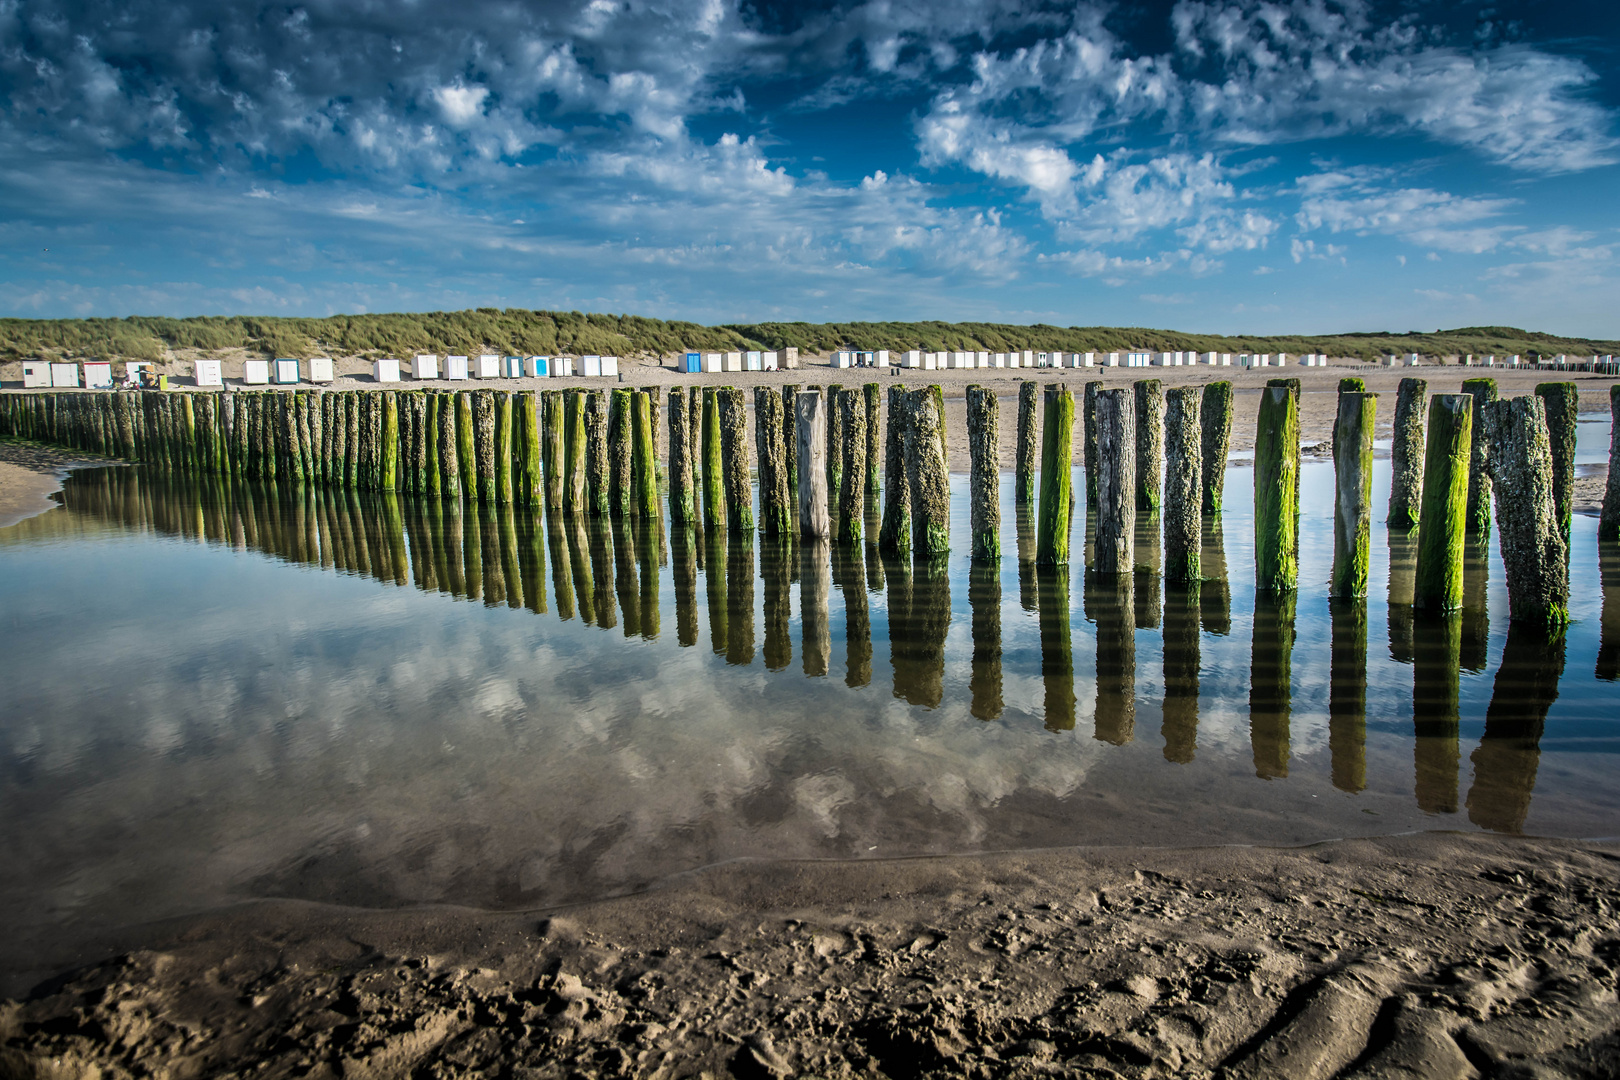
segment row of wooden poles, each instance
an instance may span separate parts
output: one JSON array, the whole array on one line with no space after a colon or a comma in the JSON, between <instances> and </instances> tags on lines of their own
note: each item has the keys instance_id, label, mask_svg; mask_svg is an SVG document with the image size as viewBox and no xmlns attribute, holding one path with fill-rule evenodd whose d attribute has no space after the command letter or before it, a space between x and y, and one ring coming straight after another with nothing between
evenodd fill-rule
<instances>
[{"instance_id":1,"label":"row of wooden poles","mask_svg":"<svg viewBox=\"0 0 1620 1080\"><path fill-rule=\"evenodd\" d=\"M129 392L6 395L0 398L0 431L145 462L176 473L223 473L620 517L660 516L657 389L547 391ZM745 392L731 387L668 390L668 507L672 524L860 542L866 506L883 499L878 548L926 560L950 549L948 461L943 394L939 385L888 388L886 434L879 429L880 385L754 388L754 454L750 453ZM1559 625L1568 619L1568 543L1577 397L1573 383L1542 383L1535 395L1499 401L1494 379L1467 379L1460 394L1428 396L1424 380L1403 379L1397 399L1389 524L1420 531L1416 606L1443 612L1461 606L1462 538L1491 531L1493 495L1513 619ZM1220 512L1233 412L1230 382L1163 390L1159 379L1142 379L1127 389L1087 382L1082 413L1087 504L1095 513L1097 571L1131 573L1137 512L1163 516L1165 577L1178 585L1197 586L1202 515ZM1300 431L1300 380L1280 377L1261 391L1255 449L1256 573L1262 591L1298 588ZM1015 500L1037 503L1036 564L1061 566L1069 561L1075 398L1064 384L1048 384L1038 419L1036 383L1024 382L1019 394ZM1341 379L1334 435L1336 494L1331 596L1365 596L1370 556L1372 446L1378 401L1359 378ZM971 553L976 560L1000 558L999 403L992 389L967 387ZM1620 493L1605 501L1599 535L1620 538ZM760 520L755 522L751 480L757 467ZM1610 396L1620 417L1620 386Z\"/></svg>"},{"instance_id":2,"label":"row of wooden poles","mask_svg":"<svg viewBox=\"0 0 1620 1080\"><path fill-rule=\"evenodd\" d=\"M683 648L700 643L700 597L704 598L711 648L729 664L784 670L793 663L791 586L799 585L800 659L806 677L833 674L832 588L843 596L844 683L852 688L872 684L876 642L868 592L885 594L894 695L912 704L937 708L945 698L952 586L944 563L882 554L877 548L762 537L757 569L753 536L690 528L664 532L662 520L553 514L546 527L520 508L421 500L329 487L238 484L223 477L177 478L109 469L70 482L63 496L70 513L206 542L251 548L285 560L559 617L654 641L664 632L660 577L672 567L676 642ZM1141 515L1135 539L1143 564L1131 576L1084 570L1080 605L1095 629L1094 737L1119 746L1137 740L1138 630L1162 632L1161 735L1167 761L1194 761L1199 727L1201 634L1229 635L1232 618L1219 516L1210 519L1200 555L1215 576L1198 589L1164 583L1156 570L1161 538L1148 515ZM1388 639L1391 658L1413 667L1415 796L1426 813L1455 813L1461 809L1459 672L1487 670L1490 635L1486 543L1471 537L1464 566L1466 607L1460 615L1427 615L1412 608L1417 536L1392 532ZM1519 621L1509 626L1466 801L1470 820L1489 829L1521 830L1535 784L1540 735L1564 669L1565 637ZM1255 771L1267 779L1289 776L1296 594L1258 593L1253 618L1248 708ZM1016 514L1019 603L1038 617L1045 724L1052 731L1073 730L1078 710L1068 568L1036 565L1033 515L1025 505ZM1330 600L1328 720L1332 784L1352 794L1365 789L1369 627L1366 598ZM967 575L972 654L967 673L970 715L990 721L1003 715L1002 577L997 562L974 560ZM1620 679L1620 606L1610 605L1606 587L1597 678ZM1620 573L1620 545L1603 543L1605 583ZM62 519L47 515L22 527L60 529ZM763 624L756 627L756 594L762 601Z\"/></svg>"}]
</instances>

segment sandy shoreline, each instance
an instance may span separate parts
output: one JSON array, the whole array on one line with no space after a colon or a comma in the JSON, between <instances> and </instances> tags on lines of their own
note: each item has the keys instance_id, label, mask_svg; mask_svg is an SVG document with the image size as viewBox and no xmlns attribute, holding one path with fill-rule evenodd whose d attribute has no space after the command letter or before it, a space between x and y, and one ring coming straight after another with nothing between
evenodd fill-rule
<instances>
[{"instance_id":1,"label":"sandy shoreline","mask_svg":"<svg viewBox=\"0 0 1620 1080\"><path fill-rule=\"evenodd\" d=\"M160 1069L191 1075L442 1076L931 1076L1470 1076L1480 1074L1599 1077L1620 1071L1620 847L1602 844L1436 833L1280 849L1060 851L851 863L734 863L685 875L649 893L544 914L446 910L375 912L271 901L141 929L106 944L113 959L40 986L30 1000L0 1004L0 1073L20 1076L125 1075Z\"/></svg>"},{"instance_id":2,"label":"sandy shoreline","mask_svg":"<svg viewBox=\"0 0 1620 1080\"><path fill-rule=\"evenodd\" d=\"M74 468L109 464L109 460L93 455L32 443L13 440L0 440L0 529L49 510L60 504L51 497L60 490L62 479Z\"/></svg>"}]
</instances>

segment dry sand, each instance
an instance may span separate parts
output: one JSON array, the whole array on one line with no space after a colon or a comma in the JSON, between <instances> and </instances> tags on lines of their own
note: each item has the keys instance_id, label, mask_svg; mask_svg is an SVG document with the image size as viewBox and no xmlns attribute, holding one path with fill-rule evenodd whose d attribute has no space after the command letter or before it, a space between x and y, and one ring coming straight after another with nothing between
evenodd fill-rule
<instances>
[{"instance_id":1,"label":"dry sand","mask_svg":"<svg viewBox=\"0 0 1620 1080\"><path fill-rule=\"evenodd\" d=\"M675 1076L1586 1077L1620 1076L1620 849L1605 845L1430 834L1329 843L1298 850L1067 851L883 862L732 864L693 873L650 893L547 913L495 914L456 910L370 912L270 901L138 931L112 960L42 985L28 1001L0 1004L0 1076Z\"/></svg>"}]
</instances>

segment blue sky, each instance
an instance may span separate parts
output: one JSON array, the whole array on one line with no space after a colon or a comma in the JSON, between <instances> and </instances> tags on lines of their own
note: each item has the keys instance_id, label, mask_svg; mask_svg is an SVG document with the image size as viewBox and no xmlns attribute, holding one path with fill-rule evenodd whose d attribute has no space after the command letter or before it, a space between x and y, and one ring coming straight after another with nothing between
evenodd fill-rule
<instances>
[{"instance_id":1,"label":"blue sky","mask_svg":"<svg viewBox=\"0 0 1620 1080\"><path fill-rule=\"evenodd\" d=\"M1160 326L1214 332L1333 332L1508 324L1565 333L1620 338L1620 5L1194 1L1122 5L903 0L799 5L770 0L503 2L204 3L199 0L0 0L0 313L26 317L149 314L323 314L502 306L625 312L698 321L924 319Z\"/></svg>"}]
</instances>

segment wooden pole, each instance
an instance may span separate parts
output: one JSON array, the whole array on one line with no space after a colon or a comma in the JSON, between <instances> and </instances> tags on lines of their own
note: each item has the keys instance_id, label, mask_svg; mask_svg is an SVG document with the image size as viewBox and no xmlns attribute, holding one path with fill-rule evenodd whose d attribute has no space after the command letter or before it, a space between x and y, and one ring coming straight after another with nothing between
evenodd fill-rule
<instances>
[{"instance_id":1,"label":"wooden pole","mask_svg":"<svg viewBox=\"0 0 1620 1080\"><path fill-rule=\"evenodd\" d=\"M798 441L796 429L797 410L794 403L800 388L797 384L787 384L782 387L782 439L790 507L796 505L798 486Z\"/></svg>"},{"instance_id":2,"label":"wooden pole","mask_svg":"<svg viewBox=\"0 0 1620 1080\"><path fill-rule=\"evenodd\" d=\"M586 464L587 447L586 408L586 394L595 393L597 402L601 403L601 391L569 390L566 398L563 436L565 457L562 478L565 509L567 513L578 516L587 513Z\"/></svg>"},{"instance_id":3,"label":"wooden pole","mask_svg":"<svg viewBox=\"0 0 1620 1080\"><path fill-rule=\"evenodd\" d=\"M830 536L830 522L827 506L824 401L818 392L802 392L795 396L796 418L799 516L801 536L825 542ZM805 545L805 552L814 550L813 545ZM808 649L809 630L806 635Z\"/></svg>"},{"instance_id":4,"label":"wooden pole","mask_svg":"<svg viewBox=\"0 0 1620 1080\"><path fill-rule=\"evenodd\" d=\"M703 391L703 512L705 527L712 529L726 524L725 490L720 412L716 388L706 387Z\"/></svg>"},{"instance_id":5,"label":"wooden pole","mask_svg":"<svg viewBox=\"0 0 1620 1080\"><path fill-rule=\"evenodd\" d=\"M513 497L519 505L529 508L542 507L544 496L544 479L540 446L540 432L537 408L537 394L533 391L520 391L514 395L513 404L516 420L514 432L519 441L516 450L518 461L517 476L522 480ZM540 590L540 603L544 604L543 572L535 578ZM534 544L532 551L538 557L543 559L543 547ZM525 546L529 543L525 535Z\"/></svg>"},{"instance_id":6,"label":"wooden pole","mask_svg":"<svg viewBox=\"0 0 1620 1080\"><path fill-rule=\"evenodd\" d=\"M847 390L839 395L838 406L841 417L841 427L848 437L845 441L841 485L839 493L839 510L836 526L838 539L845 544L859 544L863 537L866 478L867 420L864 394Z\"/></svg>"},{"instance_id":7,"label":"wooden pole","mask_svg":"<svg viewBox=\"0 0 1620 1080\"><path fill-rule=\"evenodd\" d=\"M1490 470L1490 449L1494 439L1491 429L1495 403L1499 397L1496 381L1491 378L1473 378L1462 382L1462 392L1473 397L1472 417L1473 425L1466 517L1466 532L1482 537L1488 537L1492 527L1491 507L1492 481Z\"/></svg>"},{"instance_id":8,"label":"wooden pole","mask_svg":"<svg viewBox=\"0 0 1620 1080\"><path fill-rule=\"evenodd\" d=\"M1434 612L1453 612L1462 606L1462 568L1472 436L1472 397L1462 394L1433 396L1430 405L1414 601L1416 609Z\"/></svg>"},{"instance_id":9,"label":"wooden pole","mask_svg":"<svg viewBox=\"0 0 1620 1080\"><path fill-rule=\"evenodd\" d=\"M607 392L600 390L570 391L581 395L585 429L585 503L591 516L609 516L612 511L611 477L612 467L609 443L610 406Z\"/></svg>"},{"instance_id":10,"label":"wooden pole","mask_svg":"<svg viewBox=\"0 0 1620 1080\"><path fill-rule=\"evenodd\" d=\"M967 388L967 424L970 458L970 521L971 557L975 559L1000 560L999 447L999 402L993 390L974 385ZM1024 436L1021 416L1020 439Z\"/></svg>"},{"instance_id":11,"label":"wooden pole","mask_svg":"<svg viewBox=\"0 0 1620 1080\"><path fill-rule=\"evenodd\" d=\"M1611 429L1611 441L1609 453L1608 475L1597 534L1600 541L1620 541L1620 382L1610 387ZM120 416L120 434L122 438L123 420Z\"/></svg>"},{"instance_id":12,"label":"wooden pole","mask_svg":"<svg viewBox=\"0 0 1620 1080\"><path fill-rule=\"evenodd\" d=\"M1156 379L1142 379L1135 382L1136 462L1136 507L1139 512L1155 513L1160 509L1162 498L1161 481L1164 453L1164 399L1161 380Z\"/></svg>"},{"instance_id":13,"label":"wooden pole","mask_svg":"<svg viewBox=\"0 0 1620 1080\"><path fill-rule=\"evenodd\" d=\"M1511 622L1560 629L1568 622L1569 585L1567 544L1558 517L1553 478L1553 458L1543 399L1537 395L1504 400L1495 405L1493 463L1497 531L1509 597Z\"/></svg>"},{"instance_id":14,"label":"wooden pole","mask_svg":"<svg viewBox=\"0 0 1620 1080\"><path fill-rule=\"evenodd\" d=\"M883 514L879 537L879 550L889 554L909 554L911 541L910 495L906 477L905 452L906 426L909 415L906 403L907 389L900 385L892 385L888 392L884 469Z\"/></svg>"},{"instance_id":15,"label":"wooden pole","mask_svg":"<svg viewBox=\"0 0 1620 1080\"><path fill-rule=\"evenodd\" d=\"M382 408L380 448L381 454L381 465L379 481L382 491L393 492L399 489L399 444L400 438L399 425L398 394L393 392L378 392L378 398Z\"/></svg>"},{"instance_id":16,"label":"wooden pole","mask_svg":"<svg viewBox=\"0 0 1620 1080\"><path fill-rule=\"evenodd\" d=\"M723 387L716 394L716 405L720 426L722 463L721 467L726 503L726 519L731 533L751 535L755 530L745 397L741 388Z\"/></svg>"},{"instance_id":17,"label":"wooden pole","mask_svg":"<svg viewBox=\"0 0 1620 1080\"><path fill-rule=\"evenodd\" d=\"M456 409L457 457L461 470L460 487L467 502L479 501L482 497L479 485L479 459L476 435L476 424L473 408L472 393L468 391L457 391L455 397Z\"/></svg>"},{"instance_id":18,"label":"wooden pole","mask_svg":"<svg viewBox=\"0 0 1620 1080\"><path fill-rule=\"evenodd\" d=\"M1204 386L1200 410L1203 491L1202 496L1202 510L1207 513L1220 513L1223 503L1225 471L1233 420L1233 406L1232 385L1229 381L1215 381Z\"/></svg>"},{"instance_id":19,"label":"wooden pole","mask_svg":"<svg viewBox=\"0 0 1620 1080\"><path fill-rule=\"evenodd\" d=\"M564 448L563 425L565 410L561 390L542 390L541 395L540 415L541 423L541 443L543 459L543 501L546 509L559 510L563 507L563 492Z\"/></svg>"},{"instance_id":20,"label":"wooden pole","mask_svg":"<svg viewBox=\"0 0 1620 1080\"><path fill-rule=\"evenodd\" d=\"M693 501L692 468L688 430L690 419L684 388L674 385L669 391L668 464L670 518L672 525L689 525L695 522Z\"/></svg>"},{"instance_id":21,"label":"wooden pole","mask_svg":"<svg viewBox=\"0 0 1620 1080\"><path fill-rule=\"evenodd\" d=\"M767 536L789 536L791 532L791 515L783 434L782 397L769 387L756 387L754 392L755 406L755 431L758 460L758 474L761 532Z\"/></svg>"},{"instance_id":22,"label":"wooden pole","mask_svg":"<svg viewBox=\"0 0 1620 1080\"><path fill-rule=\"evenodd\" d=\"M1340 392L1333 441L1335 474L1334 557L1330 581L1330 596L1340 599L1366 598L1369 578L1373 445L1378 395L1361 392Z\"/></svg>"},{"instance_id":23,"label":"wooden pole","mask_svg":"<svg viewBox=\"0 0 1620 1080\"><path fill-rule=\"evenodd\" d=\"M1023 380L1020 384L1017 422L1015 476L1015 504L1033 502L1036 498L1036 477L1038 453L1037 440L1037 426L1038 384L1032 380ZM1092 460L1087 456L1088 467Z\"/></svg>"},{"instance_id":24,"label":"wooden pole","mask_svg":"<svg viewBox=\"0 0 1620 1080\"><path fill-rule=\"evenodd\" d=\"M1073 396L1065 386L1058 384L1045 387L1036 560L1037 566L1066 565L1069 557L1070 515L1072 504L1071 480L1072 436L1074 405Z\"/></svg>"},{"instance_id":25,"label":"wooden pole","mask_svg":"<svg viewBox=\"0 0 1620 1080\"><path fill-rule=\"evenodd\" d=\"M839 503L841 496L845 449L848 441L843 423L843 411L839 402L847 390L835 383L829 383L826 389L826 446L827 482L830 502L829 507L834 533L838 532Z\"/></svg>"},{"instance_id":26,"label":"wooden pole","mask_svg":"<svg viewBox=\"0 0 1620 1080\"><path fill-rule=\"evenodd\" d=\"M444 498L460 501L462 492L461 481L461 472L458 459L459 447L456 401L451 393L436 393L438 425L436 436L440 476L439 491Z\"/></svg>"},{"instance_id":27,"label":"wooden pole","mask_svg":"<svg viewBox=\"0 0 1620 1080\"><path fill-rule=\"evenodd\" d=\"M1550 441L1554 497L1560 529L1568 542L1572 521L1574 466L1579 400L1577 386L1571 382L1537 384L1535 393L1544 400L1546 420Z\"/></svg>"},{"instance_id":28,"label":"wooden pole","mask_svg":"<svg viewBox=\"0 0 1620 1080\"><path fill-rule=\"evenodd\" d=\"M1165 433L1164 518L1163 522L1165 578L1172 586L1196 588L1201 579L1202 505L1203 490L1200 410L1203 393L1197 386L1171 389L1167 394Z\"/></svg>"},{"instance_id":29,"label":"wooden pole","mask_svg":"<svg viewBox=\"0 0 1620 1080\"><path fill-rule=\"evenodd\" d=\"M928 561L949 552L949 485L943 438L944 434L941 399L935 386L927 386L907 393L906 464L908 487L911 496L912 548L914 558Z\"/></svg>"},{"instance_id":30,"label":"wooden pole","mask_svg":"<svg viewBox=\"0 0 1620 1080\"><path fill-rule=\"evenodd\" d=\"M865 506L870 507L875 506L879 497L882 468L881 457L882 443L880 422L882 402L881 386L878 382L864 383L865 443Z\"/></svg>"},{"instance_id":31,"label":"wooden pole","mask_svg":"<svg viewBox=\"0 0 1620 1080\"><path fill-rule=\"evenodd\" d=\"M1266 591L1288 591L1297 588L1297 477L1300 456L1298 402L1290 388L1283 386L1268 386L1262 391L1257 427L1255 469L1255 497L1257 588Z\"/></svg>"},{"instance_id":32,"label":"wooden pole","mask_svg":"<svg viewBox=\"0 0 1620 1080\"><path fill-rule=\"evenodd\" d=\"M1121 388L1099 391L1096 402L1098 449L1098 514L1095 547L1096 571L1103 574L1131 575L1134 571L1135 499L1135 437L1134 394Z\"/></svg>"},{"instance_id":33,"label":"wooden pole","mask_svg":"<svg viewBox=\"0 0 1620 1080\"><path fill-rule=\"evenodd\" d=\"M659 516L656 444L652 429L653 391L644 391L633 394L633 417L632 478L634 493L634 511L644 522L655 523Z\"/></svg>"},{"instance_id":34,"label":"wooden pole","mask_svg":"<svg viewBox=\"0 0 1620 1080\"><path fill-rule=\"evenodd\" d=\"M1389 528L1408 529L1419 526L1421 515L1423 474L1424 415L1427 386L1423 379L1405 378L1400 381L1397 397L1392 445L1392 479L1387 520Z\"/></svg>"},{"instance_id":35,"label":"wooden pole","mask_svg":"<svg viewBox=\"0 0 1620 1080\"><path fill-rule=\"evenodd\" d=\"M632 391L627 388L616 388L611 391L607 422L607 441L609 472L609 504L611 516L627 517L631 511L632 457L631 411L633 407Z\"/></svg>"}]
</instances>

